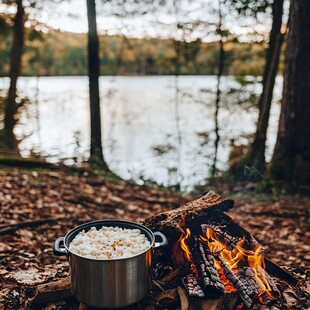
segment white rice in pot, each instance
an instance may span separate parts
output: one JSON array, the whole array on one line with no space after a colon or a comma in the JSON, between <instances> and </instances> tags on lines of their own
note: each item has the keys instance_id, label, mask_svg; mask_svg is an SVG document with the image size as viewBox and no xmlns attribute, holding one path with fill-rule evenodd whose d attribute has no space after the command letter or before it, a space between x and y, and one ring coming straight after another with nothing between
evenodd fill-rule
<instances>
[{"instance_id":1,"label":"white rice in pot","mask_svg":"<svg viewBox=\"0 0 310 310\"><path fill-rule=\"evenodd\" d=\"M96 227L91 227L91 229L86 232L84 230L77 234L69 245L69 250L73 253L87 258L96 259L116 259L134 256L147 250L151 244L145 235L138 229L131 229L116 227L103 226L103 227L97 230Z\"/></svg>"}]
</instances>

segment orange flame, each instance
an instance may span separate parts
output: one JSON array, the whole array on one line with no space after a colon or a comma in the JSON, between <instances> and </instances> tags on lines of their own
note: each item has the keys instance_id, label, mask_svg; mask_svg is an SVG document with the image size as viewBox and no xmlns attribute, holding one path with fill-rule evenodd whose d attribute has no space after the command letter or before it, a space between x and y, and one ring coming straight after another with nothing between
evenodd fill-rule
<instances>
[{"instance_id":1,"label":"orange flame","mask_svg":"<svg viewBox=\"0 0 310 310\"><path fill-rule=\"evenodd\" d=\"M200 236L201 239L205 242L207 242L211 252L218 252L219 254L226 262L231 269L234 270L238 267L238 263L242 261L246 261L253 271L255 275L257 281L261 287L261 291L259 292L259 296L266 292L269 296L272 290L265 276L263 269L265 269L265 264L264 259L261 253L261 246L259 246L254 250L245 249L244 245L245 241L245 237L241 240L235 245L233 249L228 249L226 245L219 239L214 230L208 227L206 231L206 237ZM216 267L219 272L219 274L223 273L220 265L215 259L214 261ZM227 283L222 282L226 288Z\"/></svg>"},{"instance_id":2,"label":"orange flame","mask_svg":"<svg viewBox=\"0 0 310 310\"><path fill-rule=\"evenodd\" d=\"M186 233L185 237L184 235L180 237L179 242L183 251L185 255L187 260L189 261L191 266L191 270L198 276L198 272L196 267L193 261L193 259L192 254L190 249L186 243L186 240L190 237L191 233L190 229L188 228L186 228Z\"/></svg>"},{"instance_id":3,"label":"orange flame","mask_svg":"<svg viewBox=\"0 0 310 310\"><path fill-rule=\"evenodd\" d=\"M183 250L187 259L192 262L192 258L190 249L189 248L186 243L186 240L190 237L191 233L190 229L188 228L186 228L186 234L185 236L181 236L180 241L181 247Z\"/></svg>"},{"instance_id":4,"label":"orange flame","mask_svg":"<svg viewBox=\"0 0 310 310\"><path fill-rule=\"evenodd\" d=\"M271 295L272 290L270 286L270 285L267 280L264 273L265 265L264 258L261 253L261 246L258 246L253 255L249 255L248 258L248 263L254 272L257 281L260 285L262 287L262 291L259 294L260 297L265 291L270 297Z\"/></svg>"}]
</instances>

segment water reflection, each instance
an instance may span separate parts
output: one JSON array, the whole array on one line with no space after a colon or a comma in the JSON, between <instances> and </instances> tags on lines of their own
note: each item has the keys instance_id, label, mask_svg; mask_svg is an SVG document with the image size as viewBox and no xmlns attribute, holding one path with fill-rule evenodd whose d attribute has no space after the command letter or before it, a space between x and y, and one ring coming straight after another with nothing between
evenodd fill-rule
<instances>
[{"instance_id":1,"label":"water reflection","mask_svg":"<svg viewBox=\"0 0 310 310\"><path fill-rule=\"evenodd\" d=\"M137 180L150 179L165 185L180 183L183 190L187 190L204 181L209 174L214 154L214 109L216 82L216 76L179 76L177 82L174 76L153 76L151 77L101 77L100 82L103 126L103 138L104 156L112 171L124 178ZM33 104L29 105L22 113L19 124L16 128L16 133L19 138L24 138L20 145L22 154L27 157L31 151L42 155L52 162L63 160L68 163L79 162L87 159L89 151L88 86L87 77L42 77L38 78L20 78L18 87L23 90L23 95L28 96ZM219 131L221 139L219 143L217 169L226 169L230 142L232 138L238 143L247 143L247 135L255 131L256 110L247 104L246 91L258 95L262 89L259 83L249 84L238 93L241 86L233 77L223 77L222 84L223 95L219 115ZM270 127L268 132L267 159L270 158L276 135L279 106L274 104L271 112ZM275 101L280 99L282 77L277 77L275 91ZM8 79L0 78L0 87L8 88ZM178 88L178 102L176 110L176 84Z\"/></svg>"}]
</instances>

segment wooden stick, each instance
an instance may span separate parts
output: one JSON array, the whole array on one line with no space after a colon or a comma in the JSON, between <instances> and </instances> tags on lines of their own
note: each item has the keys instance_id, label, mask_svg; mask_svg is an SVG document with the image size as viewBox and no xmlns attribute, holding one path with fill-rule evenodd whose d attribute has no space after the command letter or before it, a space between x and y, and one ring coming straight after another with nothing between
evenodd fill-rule
<instances>
[{"instance_id":1,"label":"wooden stick","mask_svg":"<svg viewBox=\"0 0 310 310\"><path fill-rule=\"evenodd\" d=\"M172 271L161 279L160 281L163 282L168 282L170 281L180 273L180 271L178 267L177 269L176 269Z\"/></svg>"},{"instance_id":2,"label":"wooden stick","mask_svg":"<svg viewBox=\"0 0 310 310\"><path fill-rule=\"evenodd\" d=\"M189 310L189 301L186 293L184 289L180 287L177 288L181 304L181 310Z\"/></svg>"},{"instance_id":3,"label":"wooden stick","mask_svg":"<svg viewBox=\"0 0 310 310\"><path fill-rule=\"evenodd\" d=\"M296 286L298 282L295 278L286 271L279 266L275 263L271 261L267 258L265 256L266 271L270 274L275 276L287 282L288 283L293 286Z\"/></svg>"},{"instance_id":4,"label":"wooden stick","mask_svg":"<svg viewBox=\"0 0 310 310\"><path fill-rule=\"evenodd\" d=\"M71 288L71 282L69 277L56 281L43 284L37 286L36 294L35 295L31 302L34 304L38 304L49 303L63 300L68 298L72 296L70 286Z\"/></svg>"},{"instance_id":5,"label":"wooden stick","mask_svg":"<svg viewBox=\"0 0 310 310\"><path fill-rule=\"evenodd\" d=\"M5 224L1 224L0 227L0 235L3 234L9 233L18 230L19 228L26 227L31 227L41 225L49 222L53 222L57 220L57 218L46 218L44 219L34 220L21 222L17 223Z\"/></svg>"}]
</instances>

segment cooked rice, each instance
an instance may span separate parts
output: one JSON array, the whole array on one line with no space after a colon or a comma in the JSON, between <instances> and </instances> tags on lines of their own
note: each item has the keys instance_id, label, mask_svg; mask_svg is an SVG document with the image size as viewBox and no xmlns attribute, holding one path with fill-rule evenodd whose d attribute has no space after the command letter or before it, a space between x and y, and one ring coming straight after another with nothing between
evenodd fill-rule
<instances>
[{"instance_id":1,"label":"cooked rice","mask_svg":"<svg viewBox=\"0 0 310 310\"><path fill-rule=\"evenodd\" d=\"M143 252L147 250L151 245L146 236L138 229L129 229L117 227L110 227L104 226L97 230L96 227L92 227L89 231L85 232L84 230L77 235L75 237L69 245L69 250L73 253L87 258L96 259L116 259L130 257Z\"/></svg>"}]
</instances>

